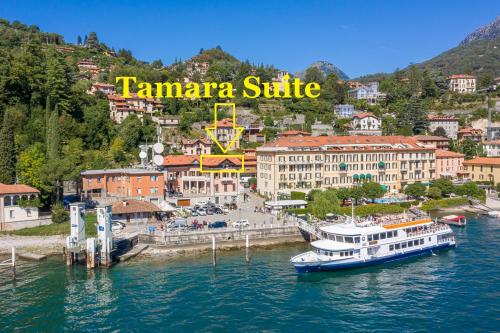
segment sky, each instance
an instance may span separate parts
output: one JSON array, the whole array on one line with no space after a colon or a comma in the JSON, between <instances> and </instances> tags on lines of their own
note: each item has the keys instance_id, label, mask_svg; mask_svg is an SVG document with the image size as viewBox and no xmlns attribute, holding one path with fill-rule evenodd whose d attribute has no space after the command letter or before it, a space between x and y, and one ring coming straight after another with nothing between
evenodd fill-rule
<instances>
[{"instance_id":1,"label":"sky","mask_svg":"<svg viewBox=\"0 0 500 333\"><path fill-rule=\"evenodd\" d=\"M0 17L11 21L18 20L26 24L39 26L42 30L62 34L67 42L75 43L78 35L83 36L91 31L96 31L99 39L115 49L125 48L131 50L134 56L141 60L150 61L161 59L164 64L170 64L177 58L185 60L198 53L201 47L207 49L219 45L226 51L241 60L247 60L256 64L270 64L293 73L304 69L317 60L323 60L333 63L352 78L379 72L387 72L429 59L457 45L467 34L492 21L500 14L500 1L491 0L457 1L416 0L412 1L389 0L381 1L359 0L259 1L222 0L218 1L122 0L99 1L95 0L78 1L38 0L0 0Z\"/></svg>"}]
</instances>

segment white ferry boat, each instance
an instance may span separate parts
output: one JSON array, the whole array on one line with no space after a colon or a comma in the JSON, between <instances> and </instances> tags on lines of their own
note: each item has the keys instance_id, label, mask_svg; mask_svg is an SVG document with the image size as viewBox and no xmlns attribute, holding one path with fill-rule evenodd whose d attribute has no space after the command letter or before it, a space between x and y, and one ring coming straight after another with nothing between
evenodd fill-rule
<instances>
[{"instance_id":1,"label":"white ferry boat","mask_svg":"<svg viewBox=\"0 0 500 333\"><path fill-rule=\"evenodd\" d=\"M345 223L332 224L318 227L316 234L319 240L311 242L312 250L291 258L291 262L299 273L305 272L326 271L346 269L368 266L419 255L430 254L438 250L455 246L455 240L452 230L448 225L435 223L430 217L419 216L408 218L405 213L376 219L361 221L355 221L351 219Z\"/></svg>"}]
</instances>

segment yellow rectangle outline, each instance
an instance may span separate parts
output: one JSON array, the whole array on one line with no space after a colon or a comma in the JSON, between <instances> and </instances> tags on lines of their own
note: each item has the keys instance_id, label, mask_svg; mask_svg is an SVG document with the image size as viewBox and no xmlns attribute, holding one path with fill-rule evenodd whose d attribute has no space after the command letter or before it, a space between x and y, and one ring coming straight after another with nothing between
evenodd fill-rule
<instances>
[{"instance_id":1,"label":"yellow rectangle outline","mask_svg":"<svg viewBox=\"0 0 500 333\"><path fill-rule=\"evenodd\" d=\"M200 172L205 173L225 172L230 173L240 173L244 172L244 155L239 154L217 155L206 154L202 154L201 156L200 154ZM242 164L241 165L240 169L219 169L203 170L203 158L205 157L226 158L236 158L240 159Z\"/></svg>"}]
</instances>

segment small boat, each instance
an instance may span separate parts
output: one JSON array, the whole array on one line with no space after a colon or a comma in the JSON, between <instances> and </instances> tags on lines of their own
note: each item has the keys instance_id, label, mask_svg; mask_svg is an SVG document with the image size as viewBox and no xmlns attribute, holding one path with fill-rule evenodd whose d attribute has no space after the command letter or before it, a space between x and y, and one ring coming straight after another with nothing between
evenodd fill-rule
<instances>
[{"instance_id":1,"label":"small boat","mask_svg":"<svg viewBox=\"0 0 500 333\"><path fill-rule=\"evenodd\" d=\"M443 216L440 220L440 222L451 225L460 226L465 226L466 224L466 217L462 215L446 215L448 216Z\"/></svg>"},{"instance_id":2,"label":"small boat","mask_svg":"<svg viewBox=\"0 0 500 333\"><path fill-rule=\"evenodd\" d=\"M500 211L490 211L486 214L488 214L488 216L493 217L498 217L496 218L500 217Z\"/></svg>"}]
</instances>

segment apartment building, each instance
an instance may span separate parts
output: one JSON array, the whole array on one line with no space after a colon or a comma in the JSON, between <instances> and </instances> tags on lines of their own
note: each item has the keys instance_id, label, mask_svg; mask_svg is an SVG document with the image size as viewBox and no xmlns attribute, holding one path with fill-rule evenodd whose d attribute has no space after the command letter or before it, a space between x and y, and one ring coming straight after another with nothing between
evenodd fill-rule
<instances>
[{"instance_id":1,"label":"apartment building","mask_svg":"<svg viewBox=\"0 0 500 333\"><path fill-rule=\"evenodd\" d=\"M348 132L352 135L381 135L382 133L381 126L382 128L382 123L381 119L375 116L371 113L363 112L365 113L359 113L354 115L352 119L351 126L351 130Z\"/></svg>"},{"instance_id":2,"label":"apartment building","mask_svg":"<svg viewBox=\"0 0 500 333\"><path fill-rule=\"evenodd\" d=\"M156 112L161 112L163 109L163 105L159 99L151 98L139 98L136 93L131 93L131 98L125 98L117 94L112 94L108 95L108 99L111 119L116 123L120 123L130 115L135 114L142 120L144 114L150 114L151 116Z\"/></svg>"},{"instance_id":3,"label":"apartment building","mask_svg":"<svg viewBox=\"0 0 500 333\"><path fill-rule=\"evenodd\" d=\"M155 203L163 202L164 196L164 180L163 173L155 170L129 168L129 169L86 170L81 173L82 177L82 197L104 202L113 199L136 199L149 201Z\"/></svg>"},{"instance_id":4,"label":"apartment building","mask_svg":"<svg viewBox=\"0 0 500 333\"><path fill-rule=\"evenodd\" d=\"M387 96L379 91L379 82L370 82L369 84L363 85L358 86L358 87L348 91L349 97L354 99L361 100L366 100L368 104L373 105L384 99Z\"/></svg>"},{"instance_id":5,"label":"apartment building","mask_svg":"<svg viewBox=\"0 0 500 333\"><path fill-rule=\"evenodd\" d=\"M461 74L453 75L448 77L449 90L455 92L462 93L460 94L467 93L474 93L476 90L476 77L471 75Z\"/></svg>"},{"instance_id":6,"label":"apartment building","mask_svg":"<svg viewBox=\"0 0 500 333\"><path fill-rule=\"evenodd\" d=\"M188 140L190 139L182 139L181 144L182 144L181 149L183 154L186 155L194 155L211 154L211 141L207 139L203 138L199 138L201 139Z\"/></svg>"},{"instance_id":7,"label":"apartment building","mask_svg":"<svg viewBox=\"0 0 500 333\"><path fill-rule=\"evenodd\" d=\"M472 180L473 181L486 182L490 182L494 185L500 182L500 157L480 157L469 160L463 162L464 168L464 177Z\"/></svg>"},{"instance_id":8,"label":"apartment building","mask_svg":"<svg viewBox=\"0 0 500 333\"><path fill-rule=\"evenodd\" d=\"M115 87L113 84L109 84L97 82L95 83L93 83L90 88L87 92L88 94L93 95L98 91L103 93L107 95L114 94L116 93Z\"/></svg>"},{"instance_id":9,"label":"apartment building","mask_svg":"<svg viewBox=\"0 0 500 333\"><path fill-rule=\"evenodd\" d=\"M227 118L217 121L217 127L213 132L216 138L225 148L231 143L238 133L238 130L233 127L239 127L237 124L234 126L232 120ZM239 149L241 136L234 142L234 143L230 148L230 150L235 150ZM206 137L209 139L211 137Z\"/></svg>"},{"instance_id":10,"label":"apartment building","mask_svg":"<svg viewBox=\"0 0 500 333\"><path fill-rule=\"evenodd\" d=\"M466 127L468 128L463 128L458 130L457 135L459 142L461 142L464 140L469 139L473 141L478 143L482 141L484 136L484 134L483 130L470 127Z\"/></svg>"},{"instance_id":11,"label":"apartment building","mask_svg":"<svg viewBox=\"0 0 500 333\"><path fill-rule=\"evenodd\" d=\"M459 120L455 116L447 115L428 115L429 126L429 130L432 134L437 128L442 128L445 130L447 137L456 140L458 132L459 126Z\"/></svg>"},{"instance_id":12,"label":"apartment building","mask_svg":"<svg viewBox=\"0 0 500 333\"><path fill-rule=\"evenodd\" d=\"M434 147L435 148L444 150L448 150L449 148L449 139L444 137L428 135L415 135L417 136L413 136L417 141L425 145Z\"/></svg>"},{"instance_id":13,"label":"apartment building","mask_svg":"<svg viewBox=\"0 0 500 333\"><path fill-rule=\"evenodd\" d=\"M388 190L396 191L400 190L406 185L417 181L428 182L436 177L435 154L435 148L419 144L413 137L393 136L326 136L314 137L282 137L257 149L257 189L260 194L272 199L278 198L280 194L288 194L292 191L299 191L308 192L313 189L324 189L332 187L349 187L357 185L369 180L379 182Z\"/></svg>"},{"instance_id":14,"label":"apartment building","mask_svg":"<svg viewBox=\"0 0 500 333\"><path fill-rule=\"evenodd\" d=\"M203 170L208 172L201 172L200 165L200 157L193 155L169 155L164 157L164 161L162 169L165 177L166 190L171 198L181 197L187 206L202 201L209 201L220 204L226 204L237 203L240 201L243 191L240 184L240 174L235 172L226 172L221 170L226 169L232 170L241 168L241 161L236 158L225 158L215 157L203 158Z\"/></svg>"},{"instance_id":15,"label":"apartment building","mask_svg":"<svg viewBox=\"0 0 500 333\"><path fill-rule=\"evenodd\" d=\"M436 173L437 177L453 179L459 174L463 172L464 154L459 153L446 150L436 149L435 153L436 163Z\"/></svg>"}]
</instances>

